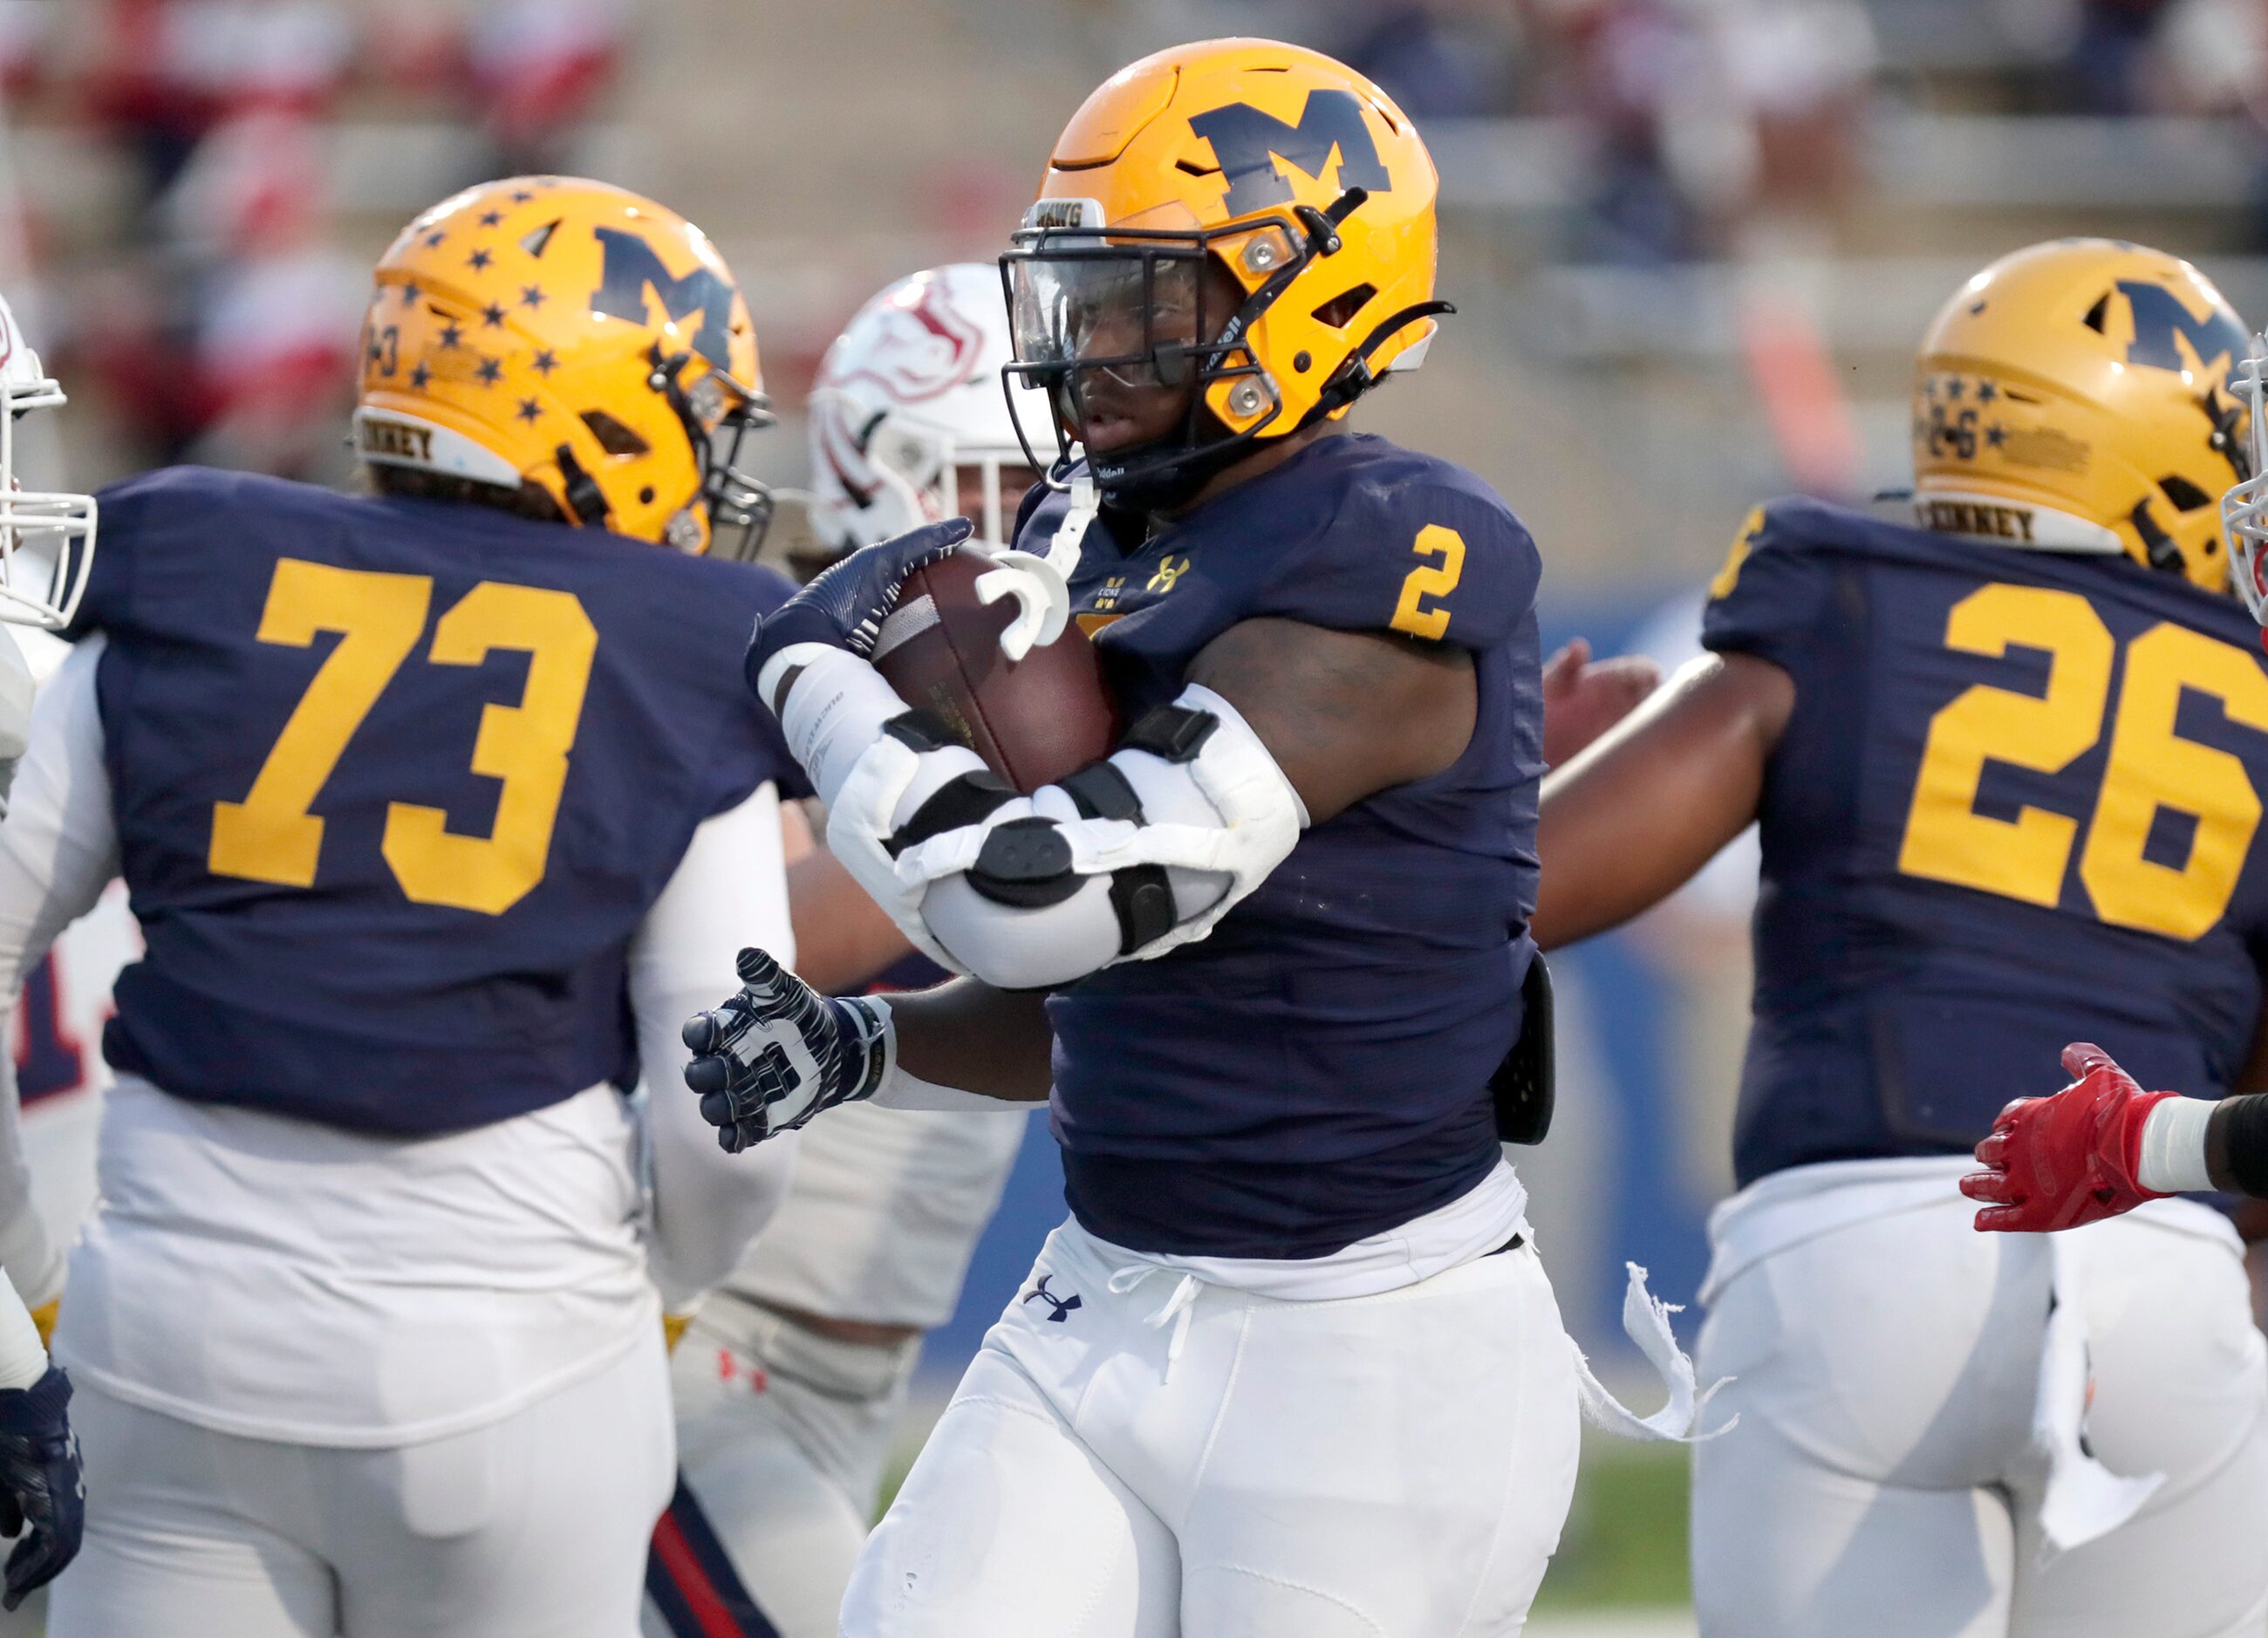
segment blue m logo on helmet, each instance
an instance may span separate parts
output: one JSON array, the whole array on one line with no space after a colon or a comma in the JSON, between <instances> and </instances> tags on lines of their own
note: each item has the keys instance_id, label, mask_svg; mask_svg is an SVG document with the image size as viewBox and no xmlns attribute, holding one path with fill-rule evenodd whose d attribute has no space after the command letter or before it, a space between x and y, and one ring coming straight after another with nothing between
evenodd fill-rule
<instances>
[{"instance_id":1,"label":"blue m logo on helmet","mask_svg":"<svg viewBox=\"0 0 2268 1638\"><path fill-rule=\"evenodd\" d=\"M1311 92L1295 126L1244 103L1230 104L1190 117L1191 131L1209 142L1229 187L1226 204L1231 217L1292 202L1293 193L1278 164L1288 164L1311 178L1321 179L1335 150L1340 159L1340 188L1361 187L1373 192L1390 191L1392 184L1356 96L1344 90L1328 89Z\"/></svg>"},{"instance_id":2,"label":"blue m logo on helmet","mask_svg":"<svg viewBox=\"0 0 2268 1638\"><path fill-rule=\"evenodd\" d=\"M671 275L653 246L640 235L600 226L594 231L603 255L601 283L590 300L592 312L642 324L648 320L647 291L652 291L673 322L699 312L703 320L694 337L692 349L718 370L730 372L729 332L735 292L732 285L710 268L698 263L683 276Z\"/></svg>"},{"instance_id":3,"label":"blue m logo on helmet","mask_svg":"<svg viewBox=\"0 0 2268 1638\"><path fill-rule=\"evenodd\" d=\"M2249 338L2226 310L2216 307L2201 319L2193 314L2171 291L2154 283L2123 280L2116 286L2130 303L2133 335L2126 355L2129 363L2178 371L2192 366L2176 346L2176 336L2188 340L2197 366L2211 371L2249 353Z\"/></svg>"}]
</instances>

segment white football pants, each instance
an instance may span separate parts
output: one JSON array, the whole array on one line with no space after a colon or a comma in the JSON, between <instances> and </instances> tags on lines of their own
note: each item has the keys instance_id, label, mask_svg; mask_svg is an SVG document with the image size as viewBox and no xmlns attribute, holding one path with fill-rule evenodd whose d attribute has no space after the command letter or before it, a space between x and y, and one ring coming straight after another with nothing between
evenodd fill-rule
<instances>
[{"instance_id":1,"label":"white football pants","mask_svg":"<svg viewBox=\"0 0 2268 1638\"><path fill-rule=\"evenodd\" d=\"M1435 1638L1518 1634L1557 1540L1572 1493L1580 1441L1574 1357L1542 1265L1530 1246L1483 1257L1411 1286L1375 1296L1307 1303L1264 1298L1160 1269L1118 1282L1099 1244L1069 1223L1050 1235L1028 1283L993 1329L855 1570L842 1622L847 1638Z\"/></svg>"},{"instance_id":2,"label":"white football pants","mask_svg":"<svg viewBox=\"0 0 2268 1638\"><path fill-rule=\"evenodd\" d=\"M2131 1216L2067 1234L2092 1375L2086 1447L2115 1475L2165 1474L2161 1487L2128 1523L2045 1562L2040 1514L2043 1473L2030 1443L2051 1293L2048 1237L1978 1232L1948 1180L1945 1202L1835 1229L1774 1253L1732 1277L1708 1313L1696 1359L1703 1381L1730 1375L1707 1420L1738 1412L1740 1426L1694 1451L1691 1544L1695 1601L1704 1638L2207 1638L2268 1633L2268 1376L2241 1260L2228 1244Z\"/></svg>"},{"instance_id":3,"label":"white football pants","mask_svg":"<svg viewBox=\"0 0 2268 1638\"><path fill-rule=\"evenodd\" d=\"M695 1319L671 1359L681 1480L747 1597L779 1638L833 1638L853 1564L867 1537L895 1429L902 1411L919 1339L885 1348L836 1341L723 1296L711 1304L733 1307L730 1339ZM642 1629L648 1638L707 1638L698 1620L684 1633L650 1599ZM698 1605L698 1590L686 1589L687 1603Z\"/></svg>"},{"instance_id":4,"label":"white football pants","mask_svg":"<svg viewBox=\"0 0 2268 1638\"><path fill-rule=\"evenodd\" d=\"M456 1436L405 1447L357 1449L285 1444L217 1433L77 1385L70 1411L84 1450L89 1508L84 1551L54 1588L48 1638L623 1638L635 1632L651 1531L671 1491L674 1456L661 1337L658 1332L617 1363L499 1421Z\"/></svg>"}]
</instances>

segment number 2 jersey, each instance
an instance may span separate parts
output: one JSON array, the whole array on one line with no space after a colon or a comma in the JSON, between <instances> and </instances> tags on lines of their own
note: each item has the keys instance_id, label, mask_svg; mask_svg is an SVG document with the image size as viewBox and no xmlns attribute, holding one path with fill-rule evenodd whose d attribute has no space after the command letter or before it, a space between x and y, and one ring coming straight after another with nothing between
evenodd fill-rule
<instances>
[{"instance_id":1,"label":"number 2 jersey","mask_svg":"<svg viewBox=\"0 0 2268 1638\"><path fill-rule=\"evenodd\" d=\"M1178 695L1198 651L1239 621L1264 617L1458 647L1472 656L1478 714L1467 749L1440 775L1382 791L1303 833L1292 855L1205 938L1154 959L1118 964L1055 993L1047 1006L1056 1038L1053 1113L1072 1212L1091 1233L1130 1250L1182 1256L1282 1260L1322 1258L1442 1207L1476 1187L1501 1161L1486 1083L1521 1032L1520 986L1535 951L1525 927L1534 904L1542 714L1535 600L1541 562L1528 533L1490 488L1462 469L1366 435L1329 436L1141 541L1118 542L1100 523L1087 533L1071 596L1129 721ZM1067 502L1036 491L1020 522L1019 543L1044 551Z\"/></svg>"},{"instance_id":2,"label":"number 2 jersey","mask_svg":"<svg viewBox=\"0 0 2268 1638\"><path fill-rule=\"evenodd\" d=\"M2256 844L2268 777L2268 681L2254 624L2239 604L2117 557L2048 554L1937 534L1836 506L1797 499L1755 514L1714 585L1703 625L1706 647L1767 659L1793 678L1797 701L1768 767L1760 807L1763 887L1755 924L1756 1009L1734 1136L1739 1182L1809 1162L1966 1152L2010 1098L2053 1090L2065 1043L2093 1039L2148 1085L2217 1097L2244 1062L2262 999L2255 954L2268 934L2268 864Z\"/></svg>"},{"instance_id":3,"label":"number 2 jersey","mask_svg":"<svg viewBox=\"0 0 2268 1638\"><path fill-rule=\"evenodd\" d=\"M637 1074L624 966L631 938L704 820L737 805L766 781L801 781L766 714L751 709L736 666L753 620L791 589L772 573L462 504L350 496L261 477L180 467L134 480L103 495L103 540L77 626L107 637L97 687L123 870L148 951L119 978L107 1057L178 1098L254 1107L358 1131L415 1136L491 1123Z\"/></svg>"}]
</instances>

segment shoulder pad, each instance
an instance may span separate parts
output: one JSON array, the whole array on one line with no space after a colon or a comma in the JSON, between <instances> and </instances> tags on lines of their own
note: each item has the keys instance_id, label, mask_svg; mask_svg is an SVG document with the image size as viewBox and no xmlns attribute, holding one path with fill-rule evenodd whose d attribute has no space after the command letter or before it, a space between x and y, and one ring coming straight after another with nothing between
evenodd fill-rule
<instances>
[{"instance_id":1,"label":"shoulder pad","mask_svg":"<svg viewBox=\"0 0 2268 1638\"><path fill-rule=\"evenodd\" d=\"M1541 558L1528 532L1491 488L1462 467L1373 438L1351 437L1336 441L1348 446L1316 474L1325 503L1314 527L1286 552L1271 580L1265 606L1253 610L1340 629L1388 631L1477 650L1494 646L1530 618L1541 573Z\"/></svg>"}]
</instances>

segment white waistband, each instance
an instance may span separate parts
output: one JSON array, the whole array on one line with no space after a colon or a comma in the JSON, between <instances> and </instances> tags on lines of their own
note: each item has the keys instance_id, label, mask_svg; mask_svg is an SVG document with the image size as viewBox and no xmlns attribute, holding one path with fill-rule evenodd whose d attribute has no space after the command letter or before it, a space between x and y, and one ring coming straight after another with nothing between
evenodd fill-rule
<instances>
[{"instance_id":1,"label":"white waistband","mask_svg":"<svg viewBox=\"0 0 2268 1638\"><path fill-rule=\"evenodd\" d=\"M1707 1223L1712 1256L1698 1296L1704 1305L1711 1304L1732 1279L1756 1263L1807 1241L1850 1226L1923 1209L1975 1209L1958 1191L1958 1179L1978 1169L1969 1157L1935 1156L1824 1163L1792 1168L1765 1177L1715 1206ZM2242 1244L2225 1216L2195 1201L2169 1199L2147 1201L2128 1216L2132 1220L2223 1244L2241 1256Z\"/></svg>"}]
</instances>

